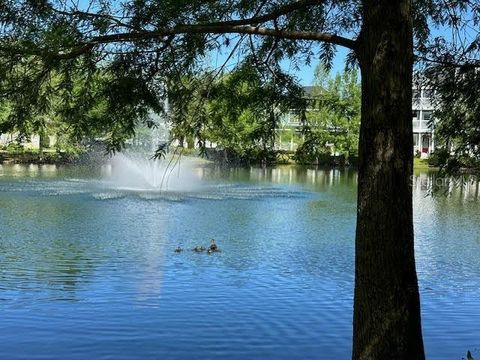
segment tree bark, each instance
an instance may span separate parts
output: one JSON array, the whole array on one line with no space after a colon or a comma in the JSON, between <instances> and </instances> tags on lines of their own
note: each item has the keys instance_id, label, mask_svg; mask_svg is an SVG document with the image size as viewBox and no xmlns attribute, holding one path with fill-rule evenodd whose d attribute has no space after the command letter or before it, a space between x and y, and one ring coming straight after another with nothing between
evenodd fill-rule
<instances>
[{"instance_id":1,"label":"tree bark","mask_svg":"<svg viewBox=\"0 0 480 360\"><path fill-rule=\"evenodd\" d=\"M412 360L425 358L421 327L419 292L415 268L411 176L413 169L413 149L411 107L412 103L412 84L413 52L411 0L363 0L363 24L356 50L362 72L362 102L359 153L359 176L355 260L354 340L353 347L353 359L405 359Z\"/></svg>"}]
</instances>

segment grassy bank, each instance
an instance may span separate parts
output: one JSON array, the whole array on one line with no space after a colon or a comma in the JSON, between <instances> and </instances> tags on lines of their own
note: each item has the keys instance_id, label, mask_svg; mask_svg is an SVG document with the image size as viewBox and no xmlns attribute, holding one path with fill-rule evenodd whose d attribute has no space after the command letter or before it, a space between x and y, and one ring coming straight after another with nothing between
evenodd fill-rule
<instances>
[{"instance_id":1,"label":"grassy bank","mask_svg":"<svg viewBox=\"0 0 480 360\"><path fill-rule=\"evenodd\" d=\"M414 157L414 169L419 170L426 170L431 169L427 159L422 159Z\"/></svg>"}]
</instances>

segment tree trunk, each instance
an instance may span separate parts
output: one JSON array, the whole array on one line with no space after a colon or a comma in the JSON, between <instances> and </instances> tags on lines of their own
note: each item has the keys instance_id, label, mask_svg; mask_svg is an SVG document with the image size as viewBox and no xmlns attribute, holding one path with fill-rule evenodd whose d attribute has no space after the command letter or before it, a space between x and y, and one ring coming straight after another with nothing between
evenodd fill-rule
<instances>
[{"instance_id":1,"label":"tree trunk","mask_svg":"<svg viewBox=\"0 0 480 360\"><path fill-rule=\"evenodd\" d=\"M412 192L410 178L413 169L413 148L411 111L412 101L412 74L413 54L411 0L363 0L364 22L356 50L362 72L362 104L359 152L359 174L355 257L356 261L355 274L354 327L353 359L425 359L421 328L419 293L415 266L412 203Z\"/></svg>"}]
</instances>

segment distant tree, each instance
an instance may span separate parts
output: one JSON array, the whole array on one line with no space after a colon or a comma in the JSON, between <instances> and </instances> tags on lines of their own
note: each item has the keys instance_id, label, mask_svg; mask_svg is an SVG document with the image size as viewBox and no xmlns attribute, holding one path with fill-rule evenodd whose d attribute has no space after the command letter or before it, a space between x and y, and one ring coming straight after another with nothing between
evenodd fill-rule
<instances>
[{"instance_id":1,"label":"distant tree","mask_svg":"<svg viewBox=\"0 0 480 360\"><path fill-rule=\"evenodd\" d=\"M478 1L463 0L445 3L445 9L438 8L433 11L429 3L424 1L418 2L418 7L432 13L434 22L441 31L436 31L434 36L430 36L430 40L418 45L417 58L418 75L415 86L423 87L431 93L434 110L431 126L435 128L435 140L437 147L435 158L439 166L449 174L456 172L461 166L480 165L480 101L480 40L480 5Z\"/></svg>"},{"instance_id":2,"label":"distant tree","mask_svg":"<svg viewBox=\"0 0 480 360\"><path fill-rule=\"evenodd\" d=\"M184 76L176 79L176 83L172 83L168 86L171 90L168 95L169 112L168 110L169 121L171 125L170 130L170 136L172 141L177 140L180 147L194 147L195 137L202 145L203 139L201 134L201 130L206 122L206 104L210 87L214 80L211 74L207 73L201 73L188 76Z\"/></svg>"},{"instance_id":3,"label":"distant tree","mask_svg":"<svg viewBox=\"0 0 480 360\"><path fill-rule=\"evenodd\" d=\"M280 116L288 111L304 112L306 104L301 86L297 84L294 78L282 73L278 67L270 72L254 64L254 58L215 78L211 73L205 73L182 79L181 88L177 86L169 98L170 116L172 125L171 132L173 138L179 141L182 147L185 139L195 140L202 150L207 142L216 144L217 148L225 150L231 155L248 162L260 161L264 159L274 157L274 146L276 135L276 130L279 126Z\"/></svg>"},{"instance_id":4,"label":"distant tree","mask_svg":"<svg viewBox=\"0 0 480 360\"><path fill-rule=\"evenodd\" d=\"M311 160L324 154L339 153L347 157L358 154L358 143L360 124L361 91L357 71L353 69L345 70L342 74L337 73L334 78L330 78L329 72L320 64L315 71L315 81L311 96L311 110L307 112L304 127L305 142L300 146L297 152L297 156L307 156Z\"/></svg>"},{"instance_id":5,"label":"distant tree","mask_svg":"<svg viewBox=\"0 0 480 360\"><path fill-rule=\"evenodd\" d=\"M474 167L480 170L480 60L478 64L464 67L441 65L430 68L426 73L427 77L423 84L429 87L430 91L436 93L432 98L435 110L431 126L435 128L436 146L435 157L436 165L440 166L446 173L451 174L459 171L461 167Z\"/></svg>"},{"instance_id":6,"label":"distant tree","mask_svg":"<svg viewBox=\"0 0 480 360\"><path fill-rule=\"evenodd\" d=\"M72 126L82 132L93 128L106 130L110 149L120 149L125 138L133 133L138 119L145 119L149 110L161 111L165 91L164 82L177 83L181 77L197 72L207 54L223 46L234 52L253 55L269 68L287 58L296 66L316 58L330 65L338 45L350 50L349 60L358 62L361 74L362 100L359 151L358 201L355 260L353 359L425 359L421 331L419 294L415 267L411 183L413 160L412 120L411 116L413 64L416 57L435 64L458 50L446 36L440 41L431 28L454 29L454 38L476 47L479 39L470 33L477 32L480 9L476 0L445 1L441 0L273 0L194 1L180 0L124 1L94 0L78 5L56 0L1 0L0 5L0 93L14 104L12 113L2 129L22 126L35 110L46 108L53 93L65 99L64 113ZM93 116L98 97L104 99L104 118ZM59 74L61 81L54 87L48 85L52 70ZM81 86L75 89L71 80L75 77ZM456 27L460 20L470 26ZM24 71L18 71L16 64L21 64Z\"/></svg>"}]
</instances>

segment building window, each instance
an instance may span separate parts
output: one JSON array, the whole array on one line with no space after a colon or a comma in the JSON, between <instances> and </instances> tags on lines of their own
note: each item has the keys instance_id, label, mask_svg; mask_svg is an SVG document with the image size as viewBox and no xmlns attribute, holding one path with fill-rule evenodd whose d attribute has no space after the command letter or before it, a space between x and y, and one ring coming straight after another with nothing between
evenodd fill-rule
<instances>
[{"instance_id":1,"label":"building window","mask_svg":"<svg viewBox=\"0 0 480 360\"><path fill-rule=\"evenodd\" d=\"M432 111L423 111L422 114L422 120L421 124L422 128L428 129L426 128L431 128L430 123L430 122L432 118Z\"/></svg>"},{"instance_id":2,"label":"building window","mask_svg":"<svg viewBox=\"0 0 480 360\"><path fill-rule=\"evenodd\" d=\"M421 113L417 110L413 110L412 112L413 126L414 129L418 129L420 126L420 118L419 113Z\"/></svg>"},{"instance_id":3,"label":"building window","mask_svg":"<svg viewBox=\"0 0 480 360\"><path fill-rule=\"evenodd\" d=\"M423 120L426 121L430 121L432 115L432 111L423 111Z\"/></svg>"}]
</instances>

